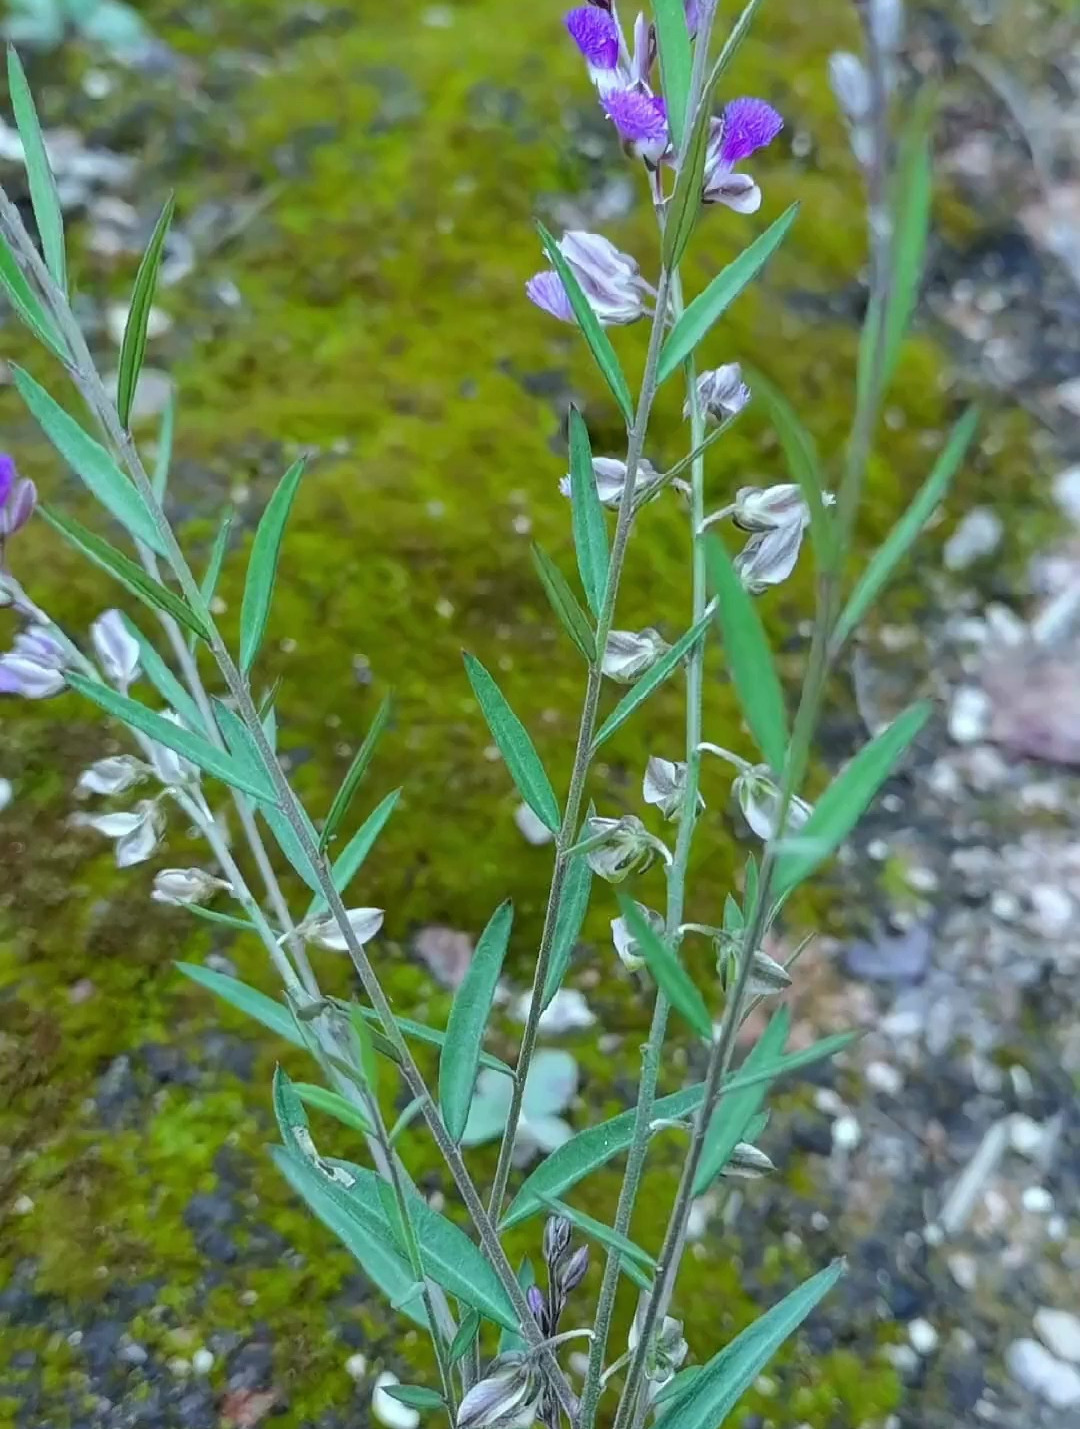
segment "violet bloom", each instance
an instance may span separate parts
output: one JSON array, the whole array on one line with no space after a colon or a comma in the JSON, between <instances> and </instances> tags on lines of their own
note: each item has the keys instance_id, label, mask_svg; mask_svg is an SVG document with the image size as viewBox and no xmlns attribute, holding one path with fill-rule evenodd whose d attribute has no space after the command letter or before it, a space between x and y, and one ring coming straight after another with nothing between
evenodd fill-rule
<instances>
[{"instance_id":1,"label":"violet bloom","mask_svg":"<svg viewBox=\"0 0 1080 1429\"><path fill-rule=\"evenodd\" d=\"M36 489L33 482L26 478L19 478L13 459L8 454L0 453L0 543L22 528L30 519L36 504Z\"/></svg>"},{"instance_id":2,"label":"violet bloom","mask_svg":"<svg viewBox=\"0 0 1080 1429\"><path fill-rule=\"evenodd\" d=\"M604 110L615 126L621 138L632 152L654 168L669 148L670 140L665 101L660 97L650 94L642 89L625 89L609 91L603 98Z\"/></svg>"},{"instance_id":3,"label":"violet bloom","mask_svg":"<svg viewBox=\"0 0 1080 1429\"><path fill-rule=\"evenodd\" d=\"M605 10L587 5L571 10L565 20L567 29L587 63L590 78L601 94L623 82L620 70L620 37L618 25L613 16Z\"/></svg>"},{"instance_id":4,"label":"violet bloom","mask_svg":"<svg viewBox=\"0 0 1080 1429\"><path fill-rule=\"evenodd\" d=\"M703 202L724 204L741 213L753 213L761 206L761 190L749 175L735 172L735 165L772 141L784 126L781 116L765 101L752 98L740 98L729 102L721 117L712 119L704 173Z\"/></svg>"},{"instance_id":5,"label":"violet bloom","mask_svg":"<svg viewBox=\"0 0 1080 1429\"><path fill-rule=\"evenodd\" d=\"M617 249L601 235L580 231L568 231L560 240L558 246L601 325L621 325L635 321L644 315L644 299L648 289L633 258ZM576 321L562 281L556 272L548 270L534 275L526 285L527 295L534 304L565 323Z\"/></svg>"},{"instance_id":6,"label":"violet bloom","mask_svg":"<svg viewBox=\"0 0 1080 1429\"><path fill-rule=\"evenodd\" d=\"M0 656L0 694L8 694L30 699L44 699L58 694L66 687L63 672L66 661L65 649L44 625L33 625L17 636L12 651Z\"/></svg>"}]
</instances>

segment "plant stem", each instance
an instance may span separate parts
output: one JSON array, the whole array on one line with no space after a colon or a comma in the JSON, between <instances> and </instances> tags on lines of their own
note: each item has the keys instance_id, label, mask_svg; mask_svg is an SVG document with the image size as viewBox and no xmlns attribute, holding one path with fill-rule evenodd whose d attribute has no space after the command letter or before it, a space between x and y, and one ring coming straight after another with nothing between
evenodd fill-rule
<instances>
[{"instance_id":1,"label":"plant stem","mask_svg":"<svg viewBox=\"0 0 1080 1429\"><path fill-rule=\"evenodd\" d=\"M661 272L657 289L656 306L637 408L628 443L625 480L620 501L610 559L605 594L596 629L596 658L590 665L565 809L556 842L556 858L534 974L529 1009L516 1066L512 1097L501 1145L489 1205L490 1218L497 1223L501 1214L528 1071L534 1051L563 886L569 862L568 851L575 841L592 753L592 746L602 681L602 662L613 620L620 579L633 518L635 484L656 389L658 366L671 288L671 275L666 266Z\"/></svg>"}]
</instances>

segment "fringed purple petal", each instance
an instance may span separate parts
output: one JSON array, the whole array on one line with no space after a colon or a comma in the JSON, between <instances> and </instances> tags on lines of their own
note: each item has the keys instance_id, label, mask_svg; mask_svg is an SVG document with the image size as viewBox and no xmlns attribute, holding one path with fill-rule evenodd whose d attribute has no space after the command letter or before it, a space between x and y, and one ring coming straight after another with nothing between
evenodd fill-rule
<instances>
[{"instance_id":1,"label":"fringed purple petal","mask_svg":"<svg viewBox=\"0 0 1080 1429\"><path fill-rule=\"evenodd\" d=\"M619 58L619 37L618 28L613 16L603 10L588 5L573 9L566 17L566 27L588 64L595 69L608 70L616 68Z\"/></svg>"},{"instance_id":2,"label":"fringed purple petal","mask_svg":"<svg viewBox=\"0 0 1080 1429\"><path fill-rule=\"evenodd\" d=\"M535 305L561 321L571 323L577 321L562 282L557 273L551 270L544 270L531 277L526 284L526 292L528 297Z\"/></svg>"},{"instance_id":3,"label":"fringed purple petal","mask_svg":"<svg viewBox=\"0 0 1080 1429\"><path fill-rule=\"evenodd\" d=\"M662 98L634 90L615 90L605 96L603 102L605 110L623 139L630 144L652 144L668 138L666 107Z\"/></svg>"},{"instance_id":4,"label":"fringed purple petal","mask_svg":"<svg viewBox=\"0 0 1080 1429\"><path fill-rule=\"evenodd\" d=\"M0 453L0 510L6 505L17 480L17 473L14 461L11 456L5 453Z\"/></svg>"},{"instance_id":5,"label":"fringed purple petal","mask_svg":"<svg viewBox=\"0 0 1080 1429\"><path fill-rule=\"evenodd\" d=\"M763 100L746 97L731 101L724 109L720 157L727 165L734 165L771 142L783 128L783 119L774 108Z\"/></svg>"}]
</instances>

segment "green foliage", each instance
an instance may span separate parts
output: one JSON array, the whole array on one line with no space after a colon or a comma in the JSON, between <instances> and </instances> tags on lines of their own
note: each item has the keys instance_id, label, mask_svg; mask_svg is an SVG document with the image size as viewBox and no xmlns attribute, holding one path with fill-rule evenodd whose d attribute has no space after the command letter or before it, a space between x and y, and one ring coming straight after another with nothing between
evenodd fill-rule
<instances>
[{"instance_id":1,"label":"green foliage","mask_svg":"<svg viewBox=\"0 0 1080 1429\"><path fill-rule=\"evenodd\" d=\"M439 1062L439 1104L447 1129L455 1142L459 1142L464 1133L485 1033L513 922L513 905L507 900L495 911L478 941L465 976L454 999Z\"/></svg>"}]
</instances>

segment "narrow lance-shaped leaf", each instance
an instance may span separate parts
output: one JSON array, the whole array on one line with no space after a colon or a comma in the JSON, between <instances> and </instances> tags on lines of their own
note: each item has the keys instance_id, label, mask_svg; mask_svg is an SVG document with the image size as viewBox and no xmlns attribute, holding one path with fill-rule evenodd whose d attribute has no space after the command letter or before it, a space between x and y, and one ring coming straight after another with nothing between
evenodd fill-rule
<instances>
[{"instance_id":1,"label":"narrow lance-shaped leaf","mask_svg":"<svg viewBox=\"0 0 1080 1429\"><path fill-rule=\"evenodd\" d=\"M258 652L269 616L280 552L286 525L295 495L305 468L306 458L301 458L292 464L282 478L270 499L257 528L249 561L241 610L240 667L245 674L249 673Z\"/></svg>"},{"instance_id":2,"label":"narrow lance-shaped leaf","mask_svg":"<svg viewBox=\"0 0 1080 1429\"><path fill-rule=\"evenodd\" d=\"M928 88L919 95L901 137L899 162L891 205L894 229L890 258L892 273L883 321L882 393L891 379L901 346L917 304L931 222L933 163L929 136L936 102L935 92Z\"/></svg>"},{"instance_id":3,"label":"narrow lance-shaped leaf","mask_svg":"<svg viewBox=\"0 0 1080 1429\"><path fill-rule=\"evenodd\" d=\"M58 288L66 295L67 279L63 219L56 183L49 162L37 113L21 62L14 48L9 45L7 70L11 103L23 149L31 201L47 267Z\"/></svg>"},{"instance_id":4,"label":"narrow lance-shaped leaf","mask_svg":"<svg viewBox=\"0 0 1080 1429\"><path fill-rule=\"evenodd\" d=\"M531 553L536 571L553 610L563 627L585 659L591 663L595 657L595 642L591 623L581 608L568 583L557 565L538 544L532 543Z\"/></svg>"},{"instance_id":5,"label":"narrow lance-shaped leaf","mask_svg":"<svg viewBox=\"0 0 1080 1429\"><path fill-rule=\"evenodd\" d=\"M628 426L633 423L634 409L630 391L613 347L554 238L542 224L537 224L538 229L546 254L559 276L584 338L621 411Z\"/></svg>"},{"instance_id":6,"label":"narrow lance-shaped leaf","mask_svg":"<svg viewBox=\"0 0 1080 1429\"><path fill-rule=\"evenodd\" d=\"M332 880L337 891L343 895L363 864L393 812L402 792L399 788L390 792L376 807L352 837L333 864L332 871ZM305 915L310 918L326 911L328 905L323 895L318 893Z\"/></svg>"},{"instance_id":7,"label":"narrow lance-shaped leaf","mask_svg":"<svg viewBox=\"0 0 1080 1429\"><path fill-rule=\"evenodd\" d=\"M447 1130L455 1143L461 1140L468 1118L484 1035L508 944L513 918L513 904L507 900L496 910L478 941L466 974L454 997L439 1065L439 1105Z\"/></svg>"},{"instance_id":8,"label":"narrow lance-shaped leaf","mask_svg":"<svg viewBox=\"0 0 1080 1429\"><path fill-rule=\"evenodd\" d=\"M742 711L748 726L769 765L778 773L783 768L788 742L787 721L782 690L762 623L752 598L745 589L724 546L716 539L708 541L707 557L711 579L717 596L716 616L722 635L728 665Z\"/></svg>"},{"instance_id":9,"label":"narrow lance-shaped leaf","mask_svg":"<svg viewBox=\"0 0 1080 1429\"><path fill-rule=\"evenodd\" d=\"M811 435L779 388L761 373L756 371L748 375L753 394L763 400L784 452L790 473L798 484L810 515L811 539L818 568L828 568L832 550L832 528L825 502L826 483L823 469Z\"/></svg>"},{"instance_id":10,"label":"narrow lance-shaped leaf","mask_svg":"<svg viewBox=\"0 0 1080 1429\"><path fill-rule=\"evenodd\" d=\"M400 1015L393 1020L404 1037L422 1042L441 1049L445 1042L445 1033L439 1030ZM489 1053L483 1052L480 1055L480 1065L491 1069L508 1076L513 1076L513 1069ZM381 1019L374 1009L363 1005L353 1005L351 1010L365 1021L371 1028L378 1029L381 1025Z\"/></svg>"},{"instance_id":11,"label":"narrow lance-shaped leaf","mask_svg":"<svg viewBox=\"0 0 1080 1429\"><path fill-rule=\"evenodd\" d=\"M931 708L928 702L919 702L905 711L890 725L860 750L820 797L807 821L797 833L784 839L777 860L773 895L781 901L836 850L850 833L869 804L927 721Z\"/></svg>"},{"instance_id":12,"label":"narrow lance-shaped leaf","mask_svg":"<svg viewBox=\"0 0 1080 1429\"><path fill-rule=\"evenodd\" d=\"M391 697L388 693L383 698L330 807L319 841L320 852L325 850L349 808L353 797L369 766L379 739L388 722L392 706Z\"/></svg>"},{"instance_id":13,"label":"narrow lance-shaped leaf","mask_svg":"<svg viewBox=\"0 0 1080 1429\"><path fill-rule=\"evenodd\" d=\"M608 577L609 563L606 523L596 486L589 435L583 418L576 407L571 406L569 416L569 451L573 534L578 565L583 587L591 610L598 617L603 606Z\"/></svg>"},{"instance_id":14,"label":"narrow lance-shaped leaf","mask_svg":"<svg viewBox=\"0 0 1080 1429\"><path fill-rule=\"evenodd\" d=\"M445 1402L441 1394L432 1389L421 1386L395 1384L383 1386L381 1391L402 1404L420 1410L445 1408Z\"/></svg>"},{"instance_id":15,"label":"narrow lance-shaped leaf","mask_svg":"<svg viewBox=\"0 0 1080 1429\"><path fill-rule=\"evenodd\" d=\"M761 235L713 279L705 290L689 304L668 335L660 356L657 381L662 382L672 375L695 350L700 342L719 318L756 276L783 239L798 211L798 204L793 204Z\"/></svg>"},{"instance_id":16,"label":"narrow lance-shaped leaf","mask_svg":"<svg viewBox=\"0 0 1080 1429\"><path fill-rule=\"evenodd\" d=\"M674 190L666 209L663 238L664 265L673 270L680 262L701 214L704 173L712 116L712 89L709 85L703 95L696 112L688 141L685 159L680 164ZM676 0L681 9L684 0Z\"/></svg>"},{"instance_id":17,"label":"narrow lance-shaped leaf","mask_svg":"<svg viewBox=\"0 0 1080 1429\"><path fill-rule=\"evenodd\" d=\"M834 628L831 638L831 648L836 654L862 620L913 544L935 509L943 499L971 444L979 419L978 410L970 409L957 423L930 474L888 536L867 564Z\"/></svg>"},{"instance_id":18,"label":"narrow lance-shaped leaf","mask_svg":"<svg viewBox=\"0 0 1080 1429\"><path fill-rule=\"evenodd\" d=\"M124 428L129 425L131 410L145 355L148 326L164 245L174 212L174 199L170 196L163 207L137 271L123 337L118 367L117 390L117 411Z\"/></svg>"},{"instance_id":19,"label":"narrow lance-shaped leaf","mask_svg":"<svg viewBox=\"0 0 1080 1429\"><path fill-rule=\"evenodd\" d=\"M656 27L663 90L673 145L677 151L681 149L686 125L692 73L693 59L684 0L654 0L653 11Z\"/></svg>"},{"instance_id":20,"label":"narrow lance-shaped leaf","mask_svg":"<svg viewBox=\"0 0 1080 1429\"><path fill-rule=\"evenodd\" d=\"M448 1362L451 1367L458 1363L471 1348L476 1340L480 1327L480 1316L476 1310L470 1307L465 1310L448 1351Z\"/></svg>"},{"instance_id":21,"label":"narrow lance-shaped leaf","mask_svg":"<svg viewBox=\"0 0 1080 1429\"><path fill-rule=\"evenodd\" d=\"M294 1045L304 1047L304 1042L289 1011L283 1004L234 978L205 967L185 962L178 962L174 965L187 977L227 1003Z\"/></svg>"},{"instance_id":22,"label":"narrow lance-shaped leaf","mask_svg":"<svg viewBox=\"0 0 1080 1429\"><path fill-rule=\"evenodd\" d=\"M704 636L712 619L712 614L706 614L679 639L630 689L626 695L622 698L594 736L593 746L594 750L614 733L630 716L668 677Z\"/></svg>"},{"instance_id":23,"label":"narrow lance-shaped leaf","mask_svg":"<svg viewBox=\"0 0 1080 1429\"><path fill-rule=\"evenodd\" d=\"M126 589L146 605L165 613L199 638L210 640L209 631L200 617L195 614L181 596L170 590L145 572L142 567L73 518L53 509L42 507L39 514L86 558L112 576Z\"/></svg>"},{"instance_id":24,"label":"narrow lance-shaped leaf","mask_svg":"<svg viewBox=\"0 0 1080 1429\"><path fill-rule=\"evenodd\" d=\"M801 1285L740 1333L710 1360L690 1383L689 1390L656 1420L657 1429L717 1429L784 1342L838 1281L845 1269L843 1260L834 1263Z\"/></svg>"},{"instance_id":25,"label":"narrow lance-shaped leaf","mask_svg":"<svg viewBox=\"0 0 1080 1429\"><path fill-rule=\"evenodd\" d=\"M52 318L39 300L5 240L0 237L0 282L13 308L29 331L64 363L68 361L66 344L55 325Z\"/></svg>"},{"instance_id":26,"label":"narrow lance-shaped leaf","mask_svg":"<svg viewBox=\"0 0 1080 1429\"><path fill-rule=\"evenodd\" d=\"M639 911L636 901L621 893L618 898L620 909L628 928L657 984L672 1005L701 1037L711 1039L713 1029L710 1015L700 992L672 950L655 932Z\"/></svg>"},{"instance_id":27,"label":"narrow lance-shaped leaf","mask_svg":"<svg viewBox=\"0 0 1080 1429\"><path fill-rule=\"evenodd\" d=\"M235 510L230 507L225 510L221 518L211 549L206 570L200 585L200 593L205 607L209 609L214 598L227 550ZM189 639L189 648L194 648L194 636Z\"/></svg>"},{"instance_id":28,"label":"narrow lance-shaped leaf","mask_svg":"<svg viewBox=\"0 0 1080 1429\"><path fill-rule=\"evenodd\" d=\"M592 881L592 871L585 857L577 855L570 857L564 879L541 1000L541 1010L546 1009L560 988L574 948L577 943L588 907Z\"/></svg>"},{"instance_id":29,"label":"narrow lance-shaped leaf","mask_svg":"<svg viewBox=\"0 0 1080 1429\"><path fill-rule=\"evenodd\" d=\"M558 833L560 821L558 803L546 773L527 732L482 664L472 655L464 653L467 674L490 731L521 796L545 826L553 833Z\"/></svg>"},{"instance_id":30,"label":"narrow lance-shaped leaf","mask_svg":"<svg viewBox=\"0 0 1080 1429\"><path fill-rule=\"evenodd\" d=\"M705 1141L693 1188L694 1196L701 1195L724 1169L738 1143L746 1139L746 1128L761 1108L768 1090L768 1081L761 1081L735 1093L722 1093L706 1130ZM775 1013L739 1071L751 1073L780 1059L789 1032L790 1014L785 1007Z\"/></svg>"},{"instance_id":31,"label":"narrow lance-shaped leaf","mask_svg":"<svg viewBox=\"0 0 1080 1429\"><path fill-rule=\"evenodd\" d=\"M275 801L277 793L265 778L260 778L228 753L217 749L205 739L105 685L74 672L67 672L65 678L72 687L98 705L107 713L192 761L200 768L234 788L261 800Z\"/></svg>"},{"instance_id":32,"label":"narrow lance-shaped leaf","mask_svg":"<svg viewBox=\"0 0 1080 1429\"><path fill-rule=\"evenodd\" d=\"M544 1198L546 1207L554 1214L564 1216L587 1236L652 1270L656 1269L656 1262L653 1256L632 1240L616 1231L611 1227L563 1201L553 1198Z\"/></svg>"},{"instance_id":33,"label":"narrow lance-shaped leaf","mask_svg":"<svg viewBox=\"0 0 1080 1429\"><path fill-rule=\"evenodd\" d=\"M109 453L83 430L28 373L13 365L11 370L16 388L45 435L95 498L135 538L161 556L165 555L164 541L153 516L140 494L116 465Z\"/></svg>"},{"instance_id":34,"label":"narrow lance-shaped leaf","mask_svg":"<svg viewBox=\"0 0 1080 1429\"><path fill-rule=\"evenodd\" d=\"M324 1112L349 1128L367 1134L373 1134L373 1128L369 1118L359 1107L340 1094L316 1084L304 1083L294 1083L294 1089L297 1095L305 1105Z\"/></svg>"}]
</instances>

